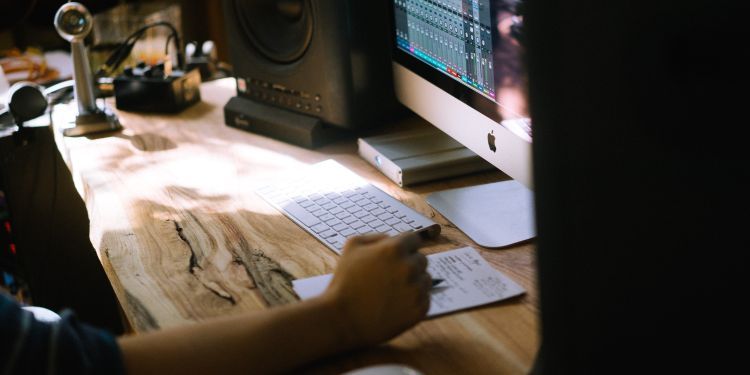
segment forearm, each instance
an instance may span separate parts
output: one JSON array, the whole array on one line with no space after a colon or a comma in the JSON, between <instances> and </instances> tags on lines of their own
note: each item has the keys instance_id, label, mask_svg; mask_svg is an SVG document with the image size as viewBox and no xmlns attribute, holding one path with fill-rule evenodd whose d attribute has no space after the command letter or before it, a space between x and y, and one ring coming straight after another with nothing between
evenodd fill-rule
<instances>
[{"instance_id":1,"label":"forearm","mask_svg":"<svg viewBox=\"0 0 750 375\"><path fill-rule=\"evenodd\" d=\"M347 337L338 320L332 302L320 298L245 315L225 318L209 322L119 339L127 372L132 374L165 373L274 373L286 371L322 357L350 349L355 345Z\"/></svg>"}]
</instances>

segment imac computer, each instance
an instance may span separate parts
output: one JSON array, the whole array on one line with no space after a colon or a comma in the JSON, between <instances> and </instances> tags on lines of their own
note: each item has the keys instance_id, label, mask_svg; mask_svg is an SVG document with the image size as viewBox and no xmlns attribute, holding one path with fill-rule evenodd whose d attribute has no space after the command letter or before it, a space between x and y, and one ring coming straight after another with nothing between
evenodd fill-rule
<instances>
[{"instance_id":1,"label":"imac computer","mask_svg":"<svg viewBox=\"0 0 750 375\"><path fill-rule=\"evenodd\" d=\"M527 81L522 56L522 18L519 12L520 0L392 0L392 29L394 85L399 101L423 118L485 159L515 180L436 193L428 196L428 202L479 245L487 247L503 247L534 237L531 153L532 132L527 103Z\"/></svg>"}]
</instances>

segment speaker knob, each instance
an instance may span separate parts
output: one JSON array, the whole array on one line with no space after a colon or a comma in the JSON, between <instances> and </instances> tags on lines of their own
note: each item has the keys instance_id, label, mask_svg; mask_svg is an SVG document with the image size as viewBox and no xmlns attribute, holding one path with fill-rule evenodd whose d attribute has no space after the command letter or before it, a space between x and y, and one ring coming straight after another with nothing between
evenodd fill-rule
<instances>
[{"instance_id":1,"label":"speaker knob","mask_svg":"<svg viewBox=\"0 0 750 375\"><path fill-rule=\"evenodd\" d=\"M310 0L234 0L235 15L246 39L262 56L276 63L289 64L301 58L308 48L312 39L314 20Z\"/></svg>"}]
</instances>

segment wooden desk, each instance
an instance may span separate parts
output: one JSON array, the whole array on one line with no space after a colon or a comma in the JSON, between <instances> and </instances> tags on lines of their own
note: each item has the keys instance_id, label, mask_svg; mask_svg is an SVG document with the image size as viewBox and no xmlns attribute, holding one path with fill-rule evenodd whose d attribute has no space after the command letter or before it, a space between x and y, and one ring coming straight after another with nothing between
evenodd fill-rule
<instances>
[{"instance_id":1,"label":"wooden desk","mask_svg":"<svg viewBox=\"0 0 750 375\"><path fill-rule=\"evenodd\" d=\"M426 204L423 196L432 191L503 179L500 171L402 190L357 156L354 140L311 151L224 126L222 107L234 93L234 82L226 79L202 85L203 102L174 117L119 113L125 130L119 134L96 138L62 138L57 131L57 145L71 170L78 190L86 203L91 222L90 237L134 332L140 332L194 322L217 316L241 313L295 300L288 280L333 272L338 256L252 193L262 183L306 165L332 158L444 226L442 238L423 251L432 253L469 245L476 246L486 259L529 291L524 297L426 321L382 347L322 361L307 368L309 372L336 373L369 364L392 362L406 363L428 374L528 373L539 345L533 245L527 244L503 250L489 250L479 248Z\"/></svg>"}]
</instances>

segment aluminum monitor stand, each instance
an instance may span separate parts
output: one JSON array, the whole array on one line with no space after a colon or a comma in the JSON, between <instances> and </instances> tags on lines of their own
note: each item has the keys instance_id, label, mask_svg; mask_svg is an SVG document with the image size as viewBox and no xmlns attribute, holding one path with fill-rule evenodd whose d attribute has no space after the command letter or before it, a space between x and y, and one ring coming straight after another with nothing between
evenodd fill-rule
<instances>
[{"instance_id":1,"label":"aluminum monitor stand","mask_svg":"<svg viewBox=\"0 0 750 375\"><path fill-rule=\"evenodd\" d=\"M534 204L533 192L520 183L513 180L449 190L433 193L427 197L428 203L481 247L496 248L509 246L535 237Z\"/></svg>"}]
</instances>

